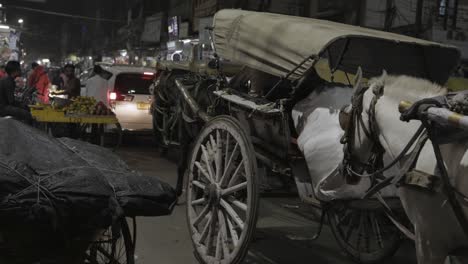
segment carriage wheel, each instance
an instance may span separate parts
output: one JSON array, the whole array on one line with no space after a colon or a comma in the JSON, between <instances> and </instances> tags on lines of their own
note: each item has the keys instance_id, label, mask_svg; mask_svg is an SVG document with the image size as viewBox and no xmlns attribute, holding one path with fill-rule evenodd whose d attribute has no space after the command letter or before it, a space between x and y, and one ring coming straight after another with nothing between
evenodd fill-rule
<instances>
[{"instance_id":1,"label":"carriage wheel","mask_svg":"<svg viewBox=\"0 0 468 264\"><path fill-rule=\"evenodd\" d=\"M331 229L340 247L357 263L379 263L384 259L393 256L400 246L401 238L400 232L396 226L389 220L382 208L375 207L370 209L362 206L357 207L345 202L337 202L328 210L328 215Z\"/></svg>"},{"instance_id":2,"label":"carriage wheel","mask_svg":"<svg viewBox=\"0 0 468 264\"><path fill-rule=\"evenodd\" d=\"M209 264L213 263L232 264L241 263L248 251L248 247L256 225L259 197L258 190L256 157L252 143L245 131L236 120L230 117L223 116L215 118L206 125L199 135L192 151L189 165L187 195L187 210L188 222L196 257L202 263Z\"/></svg>"},{"instance_id":3,"label":"carriage wheel","mask_svg":"<svg viewBox=\"0 0 468 264\"><path fill-rule=\"evenodd\" d=\"M135 264L134 250L134 246L127 220L123 219L103 232L97 241L93 243L87 253L86 259L85 263L94 264Z\"/></svg>"}]
</instances>

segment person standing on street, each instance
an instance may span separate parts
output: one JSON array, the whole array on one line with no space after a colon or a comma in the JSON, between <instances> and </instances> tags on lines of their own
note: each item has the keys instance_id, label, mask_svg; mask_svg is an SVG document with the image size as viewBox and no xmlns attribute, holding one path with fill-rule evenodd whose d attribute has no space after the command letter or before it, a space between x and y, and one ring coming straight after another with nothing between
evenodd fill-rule
<instances>
[{"instance_id":1,"label":"person standing on street","mask_svg":"<svg viewBox=\"0 0 468 264\"><path fill-rule=\"evenodd\" d=\"M94 74L94 76L89 79L88 80L86 84L86 96L95 98L97 102L102 102L107 105L107 95L108 91L107 87L108 87L107 79L105 75L105 72L100 65L95 65L93 70Z\"/></svg>"},{"instance_id":2,"label":"person standing on street","mask_svg":"<svg viewBox=\"0 0 468 264\"><path fill-rule=\"evenodd\" d=\"M7 76L1 79L0 80L0 117L11 116L16 119L30 123L32 122L32 117L29 111L27 111L25 107L16 102L15 101L14 93L16 84L15 83L15 79L21 75L21 67L19 61L9 61L6 66L5 69Z\"/></svg>"},{"instance_id":3,"label":"person standing on street","mask_svg":"<svg viewBox=\"0 0 468 264\"><path fill-rule=\"evenodd\" d=\"M5 71L5 65L1 64L3 65L0 65L0 79L7 76L6 72Z\"/></svg>"},{"instance_id":4,"label":"person standing on street","mask_svg":"<svg viewBox=\"0 0 468 264\"><path fill-rule=\"evenodd\" d=\"M76 97L80 96L81 89L81 85L80 81L75 75L75 66L71 64L68 64L64 66L64 74L66 78L66 79L64 83L63 89L52 94L57 95L67 95L68 99L72 99Z\"/></svg>"},{"instance_id":5,"label":"person standing on street","mask_svg":"<svg viewBox=\"0 0 468 264\"><path fill-rule=\"evenodd\" d=\"M39 102L47 104L49 101L49 91L50 81L46 72L43 66L37 65L34 69L32 74L31 75L28 80L28 88L37 91L37 99Z\"/></svg>"}]
</instances>

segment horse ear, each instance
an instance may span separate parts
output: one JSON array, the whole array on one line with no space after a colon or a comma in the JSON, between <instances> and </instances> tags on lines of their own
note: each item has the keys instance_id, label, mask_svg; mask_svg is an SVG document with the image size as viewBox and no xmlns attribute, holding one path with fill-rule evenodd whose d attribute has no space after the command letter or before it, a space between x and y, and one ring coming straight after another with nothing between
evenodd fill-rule
<instances>
[{"instance_id":1,"label":"horse ear","mask_svg":"<svg viewBox=\"0 0 468 264\"><path fill-rule=\"evenodd\" d=\"M353 94L354 93L356 93L356 91L360 90L362 86L362 71L361 67L358 67L354 80Z\"/></svg>"},{"instance_id":2,"label":"horse ear","mask_svg":"<svg viewBox=\"0 0 468 264\"><path fill-rule=\"evenodd\" d=\"M388 77L387 71L384 69L382 73L382 78L385 79Z\"/></svg>"}]
</instances>

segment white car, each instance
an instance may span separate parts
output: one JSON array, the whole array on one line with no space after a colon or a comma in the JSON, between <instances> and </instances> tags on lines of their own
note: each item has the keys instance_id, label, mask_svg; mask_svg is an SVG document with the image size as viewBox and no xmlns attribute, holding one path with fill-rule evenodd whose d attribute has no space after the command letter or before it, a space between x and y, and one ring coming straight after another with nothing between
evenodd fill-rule
<instances>
[{"instance_id":1,"label":"white car","mask_svg":"<svg viewBox=\"0 0 468 264\"><path fill-rule=\"evenodd\" d=\"M150 108L152 97L149 90L156 76L156 70L151 68L122 65L112 65L102 64L101 67L106 71L111 74L107 81L107 102L104 102L113 110L123 129L133 131L152 130L152 116L150 112ZM94 76L90 73L88 79ZM86 92L82 89L82 95Z\"/></svg>"}]
</instances>

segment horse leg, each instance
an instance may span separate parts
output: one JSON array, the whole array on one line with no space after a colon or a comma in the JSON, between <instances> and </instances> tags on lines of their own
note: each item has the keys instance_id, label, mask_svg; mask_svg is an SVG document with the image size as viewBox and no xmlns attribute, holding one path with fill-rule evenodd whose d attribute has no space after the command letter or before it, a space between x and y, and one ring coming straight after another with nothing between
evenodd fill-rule
<instances>
[{"instance_id":1,"label":"horse leg","mask_svg":"<svg viewBox=\"0 0 468 264\"><path fill-rule=\"evenodd\" d=\"M177 196L181 196L183 194L185 174L188 166L188 161L189 155L191 148L191 143L192 139L186 129L183 119L179 118L178 130L180 145L180 151L179 158L177 166L177 173L178 177L176 187L176 192Z\"/></svg>"}]
</instances>

